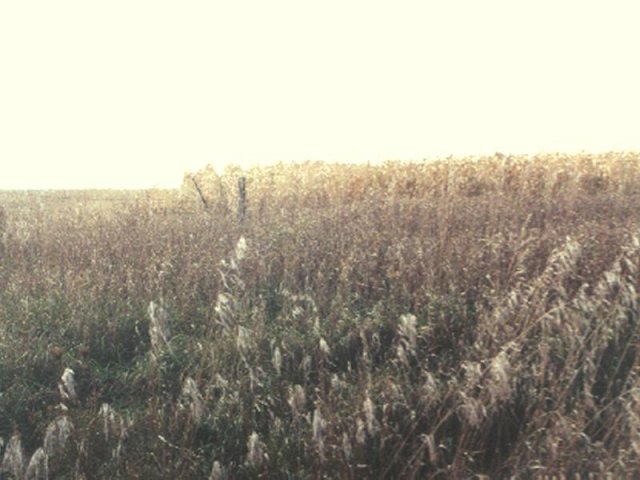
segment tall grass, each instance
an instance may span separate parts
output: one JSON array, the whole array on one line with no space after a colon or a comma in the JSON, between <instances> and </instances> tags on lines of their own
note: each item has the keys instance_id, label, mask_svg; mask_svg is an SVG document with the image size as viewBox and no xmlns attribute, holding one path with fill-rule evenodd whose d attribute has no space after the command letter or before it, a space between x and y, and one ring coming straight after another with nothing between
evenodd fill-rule
<instances>
[{"instance_id":1,"label":"tall grass","mask_svg":"<svg viewBox=\"0 0 640 480\"><path fill-rule=\"evenodd\" d=\"M9 478L464 478L632 476L640 470L640 377L638 307L640 255L640 158L632 153L582 156L494 157L409 164L337 165L314 163L188 174L180 191L89 193L0 193L0 476ZM248 204L243 224L237 223L237 175L247 178Z\"/></svg>"}]
</instances>

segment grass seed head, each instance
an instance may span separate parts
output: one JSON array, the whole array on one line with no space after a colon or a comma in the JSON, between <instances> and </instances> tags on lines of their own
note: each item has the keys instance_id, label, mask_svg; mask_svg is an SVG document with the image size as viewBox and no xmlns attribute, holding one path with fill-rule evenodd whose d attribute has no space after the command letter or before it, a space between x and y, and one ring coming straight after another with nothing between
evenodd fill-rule
<instances>
[{"instance_id":1,"label":"grass seed head","mask_svg":"<svg viewBox=\"0 0 640 480\"><path fill-rule=\"evenodd\" d=\"M490 370L491 381L489 386L489 390L494 403L506 400L510 397L511 393L510 378L511 365L510 364L507 352L503 350L491 361Z\"/></svg>"},{"instance_id":2,"label":"grass seed head","mask_svg":"<svg viewBox=\"0 0 640 480\"><path fill-rule=\"evenodd\" d=\"M412 355L415 353L417 342L417 320L415 315L411 314L405 314L400 317L400 321L398 327L398 334L404 342L406 348Z\"/></svg>"},{"instance_id":3,"label":"grass seed head","mask_svg":"<svg viewBox=\"0 0 640 480\"><path fill-rule=\"evenodd\" d=\"M106 442L112 446L112 457L118 461L121 459L123 448L123 442L127 437L131 422L127 420L107 403L103 403L98 414L98 419L102 420L103 432ZM112 442L116 445L114 447Z\"/></svg>"},{"instance_id":4,"label":"grass seed head","mask_svg":"<svg viewBox=\"0 0 640 480\"><path fill-rule=\"evenodd\" d=\"M245 355L248 354L251 349L251 332L246 328L240 325L237 332L236 343L237 347L241 354Z\"/></svg>"},{"instance_id":5,"label":"grass seed head","mask_svg":"<svg viewBox=\"0 0 640 480\"><path fill-rule=\"evenodd\" d=\"M250 436L248 440L247 445L248 451L246 460L248 464L256 468L260 468L264 461L265 456L262 443L259 438L259 435L254 431Z\"/></svg>"},{"instance_id":6,"label":"grass seed head","mask_svg":"<svg viewBox=\"0 0 640 480\"><path fill-rule=\"evenodd\" d=\"M44 449L41 447L35 451L30 460L26 470L25 477L26 480L48 480L49 478L48 457Z\"/></svg>"},{"instance_id":7,"label":"grass seed head","mask_svg":"<svg viewBox=\"0 0 640 480\"><path fill-rule=\"evenodd\" d=\"M366 441L366 429L365 422L362 421L362 419L358 418L356 420L356 433L355 437L357 445L364 445Z\"/></svg>"},{"instance_id":8,"label":"grass seed head","mask_svg":"<svg viewBox=\"0 0 640 480\"><path fill-rule=\"evenodd\" d=\"M406 351L405 346L401 343L399 343L396 348L396 357L398 362L402 365L406 367L410 366L409 365L409 360Z\"/></svg>"},{"instance_id":9,"label":"grass seed head","mask_svg":"<svg viewBox=\"0 0 640 480\"><path fill-rule=\"evenodd\" d=\"M67 442L73 431L73 425L67 415L61 415L49 424L46 430L43 447L46 454L50 457L64 450Z\"/></svg>"},{"instance_id":10,"label":"grass seed head","mask_svg":"<svg viewBox=\"0 0 640 480\"><path fill-rule=\"evenodd\" d=\"M322 440L326 423L322 416L320 409L316 408L314 411L312 425L312 429L314 441L318 442Z\"/></svg>"},{"instance_id":11,"label":"grass seed head","mask_svg":"<svg viewBox=\"0 0 640 480\"><path fill-rule=\"evenodd\" d=\"M351 459L352 455L352 449L351 440L346 432L343 432L341 446L342 444L342 452L344 456L344 458L348 461Z\"/></svg>"},{"instance_id":12,"label":"grass seed head","mask_svg":"<svg viewBox=\"0 0 640 480\"><path fill-rule=\"evenodd\" d=\"M209 477L209 480L224 480L225 476L221 465L219 461L217 459L213 464Z\"/></svg>"},{"instance_id":13,"label":"grass seed head","mask_svg":"<svg viewBox=\"0 0 640 480\"><path fill-rule=\"evenodd\" d=\"M301 385L297 384L290 388L288 402L294 414L300 414L304 411L306 404L306 396L304 388Z\"/></svg>"},{"instance_id":14,"label":"grass seed head","mask_svg":"<svg viewBox=\"0 0 640 480\"><path fill-rule=\"evenodd\" d=\"M183 401L187 401L191 417L195 424L199 424L204 418L206 413L206 409L203 398L195 381L191 377L187 377L184 382L181 394Z\"/></svg>"},{"instance_id":15,"label":"grass seed head","mask_svg":"<svg viewBox=\"0 0 640 480\"><path fill-rule=\"evenodd\" d=\"M339 377L338 374L334 373L331 377L331 390L336 393L340 392L342 388L342 382Z\"/></svg>"},{"instance_id":16,"label":"grass seed head","mask_svg":"<svg viewBox=\"0 0 640 480\"><path fill-rule=\"evenodd\" d=\"M479 427L481 424L487 416L487 410L480 400L476 398L467 395L463 392L458 392L462 400L458 410L463 419L472 427Z\"/></svg>"},{"instance_id":17,"label":"grass seed head","mask_svg":"<svg viewBox=\"0 0 640 480\"><path fill-rule=\"evenodd\" d=\"M247 251L247 243L244 237L242 237L244 236L240 237L236 245L235 250L235 256L237 261L240 261L244 259Z\"/></svg>"},{"instance_id":18,"label":"grass seed head","mask_svg":"<svg viewBox=\"0 0 640 480\"><path fill-rule=\"evenodd\" d=\"M378 431L379 427L378 422L376 418L375 411L375 406L368 393L363 403L363 408L365 416L367 430L370 436L374 436Z\"/></svg>"},{"instance_id":19,"label":"grass seed head","mask_svg":"<svg viewBox=\"0 0 640 480\"><path fill-rule=\"evenodd\" d=\"M99 411L99 416L102 420L103 424L103 433L105 438L108 443L111 431L116 421L116 413L111 406L107 403L103 403Z\"/></svg>"},{"instance_id":20,"label":"grass seed head","mask_svg":"<svg viewBox=\"0 0 640 480\"><path fill-rule=\"evenodd\" d=\"M169 318L168 313L164 307L151 300L148 307L148 314L150 319L149 332L152 353L157 356L161 351L167 347L171 336Z\"/></svg>"},{"instance_id":21,"label":"grass seed head","mask_svg":"<svg viewBox=\"0 0 640 480\"><path fill-rule=\"evenodd\" d=\"M272 359L272 363L274 368L279 376L281 375L282 363L282 357L281 353L280 348L276 346L273 352Z\"/></svg>"},{"instance_id":22,"label":"grass seed head","mask_svg":"<svg viewBox=\"0 0 640 480\"><path fill-rule=\"evenodd\" d=\"M59 392L63 401L67 401L74 402L78 400L75 379L75 372L70 368L65 368L60 380L58 387L59 387Z\"/></svg>"},{"instance_id":23,"label":"grass seed head","mask_svg":"<svg viewBox=\"0 0 640 480\"><path fill-rule=\"evenodd\" d=\"M323 418L320 409L316 408L313 415L312 427L313 439L316 445L319 457L320 457L321 461L325 461L325 450L324 435L326 424L326 422Z\"/></svg>"},{"instance_id":24,"label":"grass seed head","mask_svg":"<svg viewBox=\"0 0 640 480\"><path fill-rule=\"evenodd\" d=\"M325 339L322 336L319 341L319 347L320 351L324 357L326 357L330 355L330 349L328 344Z\"/></svg>"},{"instance_id":25,"label":"grass seed head","mask_svg":"<svg viewBox=\"0 0 640 480\"><path fill-rule=\"evenodd\" d=\"M14 434L10 439L6 447L0 469L10 472L16 479L21 479L25 468L25 460L20 435Z\"/></svg>"}]
</instances>

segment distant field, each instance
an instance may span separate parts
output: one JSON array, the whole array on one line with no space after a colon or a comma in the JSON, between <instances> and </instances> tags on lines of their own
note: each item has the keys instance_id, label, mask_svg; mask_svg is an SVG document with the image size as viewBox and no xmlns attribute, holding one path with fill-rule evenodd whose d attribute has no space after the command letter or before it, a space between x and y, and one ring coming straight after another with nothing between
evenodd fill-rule
<instances>
[{"instance_id":1,"label":"distant field","mask_svg":"<svg viewBox=\"0 0 640 480\"><path fill-rule=\"evenodd\" d=\"M227 171L221 176L208 169L186 177L181 190L0 192L0 478L346 478L533 478L545 476L631 478L640 471L640 325L638 319L640 280L640 155L615 153L604 155L517 157L502 156L411 164L358 165L302 164ZM238 177L247 179L246 215L239 221Z\"/></svg>"}]
</instances>

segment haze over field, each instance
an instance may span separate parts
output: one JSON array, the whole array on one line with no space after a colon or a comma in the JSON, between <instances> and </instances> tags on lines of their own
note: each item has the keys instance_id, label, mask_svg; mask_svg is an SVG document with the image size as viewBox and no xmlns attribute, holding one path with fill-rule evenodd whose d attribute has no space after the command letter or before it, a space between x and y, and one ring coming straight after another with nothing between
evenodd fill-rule
<instances>
[{"instance_id":1,"label":"haze over field","mask_svg":"<svg viewBox=\"0 0 640 480\"><path fill-rule=\"evenodd\" d=\"M640 150L640 68L636 60L640 34L636 25L640 7L634 1L578 2L451 1L447 2L282 1L190 2L113 1L104 3L63 0L0 3L0 133L0 188L119 188L179 185L185 169L194 170L212 164L316 160L343 161L417 160L434 156L552 151Z\"/></svg>"}]
</instances>

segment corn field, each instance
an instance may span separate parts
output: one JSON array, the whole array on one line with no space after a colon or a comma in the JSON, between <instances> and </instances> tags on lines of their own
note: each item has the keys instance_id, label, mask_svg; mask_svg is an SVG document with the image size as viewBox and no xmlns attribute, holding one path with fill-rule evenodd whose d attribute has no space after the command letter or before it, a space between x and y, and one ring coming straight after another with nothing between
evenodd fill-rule
<instances>
[{"instance_id":1,"label":"corn field","mask_svg":"<svg viewBox=\"0 0 640 480\"><path fill-rule=\"evenodd\" d=\"M0 479L151 479L334 478L338 479L631 478L640 474L640 323L638 317L640 281L640 156L613 152L601 155L514 157L497 154L493 157L374 165L310 163L248 169L230 168L218 175L212 168L186 175L181 189L128 192L0 192ZM238 177L246 178L246 203L239 221Z\"/></svg>"}]
</instances>

